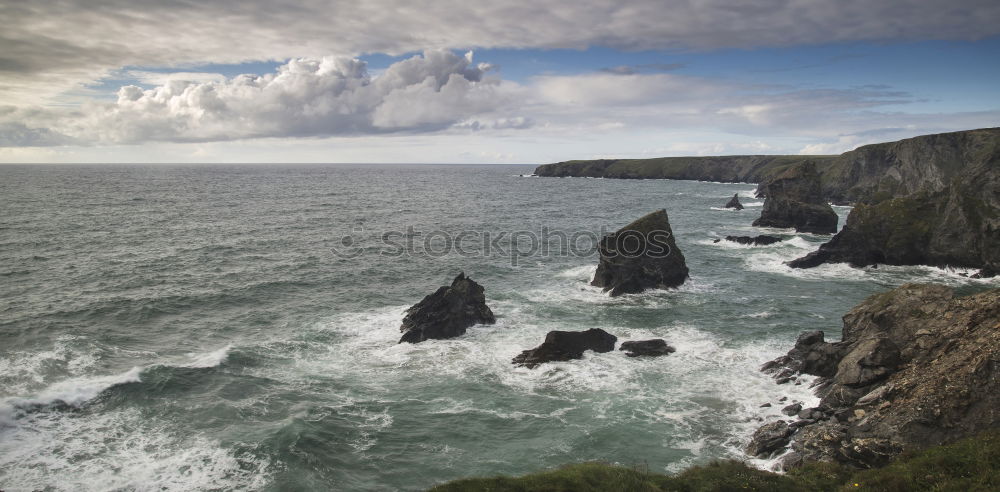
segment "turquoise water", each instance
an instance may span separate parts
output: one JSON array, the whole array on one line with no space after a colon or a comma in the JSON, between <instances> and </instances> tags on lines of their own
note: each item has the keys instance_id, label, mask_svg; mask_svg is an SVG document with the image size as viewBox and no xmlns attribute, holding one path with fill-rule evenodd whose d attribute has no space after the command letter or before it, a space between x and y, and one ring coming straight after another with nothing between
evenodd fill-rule
<instances>
[{"instance_id":1,"label":"turquoise water","mask_svg":"<svg viewBox=\"0 0 1000 492\"><path fill-rule=\"evenodd\" d=\"M630 181L521 177L531 166L0 166L0 488L7 490L420 490L439 482L473 475L518 474L585 459L644 465L655 471L673 471L718 457L736 456L759 421L776 418L779 407L758 408L781 397L814 402L806 386L776 385L755 368L787 350L800 330L822 329L839 338L840 317L865 296L908 281L942 281L969 293L995 284L928 267L853 269L841 264L794 272L781 263L814 249L824 237L750 228L762 203L752 198L753 185L674 181ZM519 239L520 256L463 242L464 251L446 250L445 236L479 238L542 231L585 234L615 229L656 208L666 208L693 277L683 288L612 299L588 285L597 261L594 255L532 251ZM462 270L484 286L498 324L475 327L459 339L397 345L402 311ZM513 355L539 344L549 330L603 328L623 340L662 337L679 350L665 359L629 359L621 353L590 354L582 360L525 369L510 365ZM721 235L775 233L789 239L771 247L749 247L711 241ZM398 245L411 237L417 251L429 235L432 252L399 253L380 239L386 234ZM718 208L738 191L748 208L740 213Z\"/></svg>"}]
</instances>

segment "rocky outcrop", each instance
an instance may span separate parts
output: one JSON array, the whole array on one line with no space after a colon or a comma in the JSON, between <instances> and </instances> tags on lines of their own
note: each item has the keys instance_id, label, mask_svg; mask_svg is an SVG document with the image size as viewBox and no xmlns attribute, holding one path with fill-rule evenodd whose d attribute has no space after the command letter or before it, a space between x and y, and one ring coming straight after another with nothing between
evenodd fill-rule
<instances>
[{"instance_id":1,"label":"rocky outcrop","mask_svg":"<svg viewBox=\"0 0 1000 492\"><path fill-rule=\"evenodd\" d=\"M555 361L565 361L582 358L583 354L588 350L600 353L613 351L617 338L604 330L594 328L582 332L562 331L552 331L547 334L543 343L536 348L524 351L513 359L511 363L529 368L533 368L543 363Z\"/></svg>"},{"instance_id":2,"label":"rocky outcrop","mask_svg":"<svg viewBox=\"0 0 1000 492\"><path fill-rule=\"evenodd\" d=\"M400 329L403 333L400 342L418 343L430 339L444 339L456 337L465 333L468 327L478 324L495 324L495 316L485 302L484 288L460 272L450 286L443 286L407 310Z\"/></svg>"},{"instance_id":3,"label":"rocky outcrop","mask_svg":"<svg viewBox=\"0 0 1000 492\"><path fill-rule=\"evenodd\" d=\"M906 197L890 198L877 203L857 205L851 212L843 229L827 243L813 253L789 263L793 268L810 268L824 263L839 262L859 266L883 264L902 265L923 265L980 268L988 273L1000 269L1000 149L991 166L974 169L942 191L917 193Z\"/></svg>"},{"instance_id":4,"label":"rocky outcrop","mask_svg":"<svg viewBox=\"0 0 1000 492\"><path fill-rule=\"evenodd\" d=\"M783 459L788 467L804 461L835 461L859 467L881 466L902 452L951 442L1000 424L1000 288L957 299L947 286L910 284L872 296L844 315L843 340L828 344L819 331L803 334L789 353L762 368L780 377L800 373L818 375L817 394L822 398L818 407L799 410L797 423L787 424L793 452ZM768 424L759 431L765 444L781 441L777 436L787 431L783 425ZM784 445L764 445L757 441L746 449L751 455L766 455L780 451Z\"/></svg>"},{"instance_id":5,"label":"rocky outcrop","mask_svg":"<svg viewBox=\"0 0 1000 492\"><path fill-rule=\"evenodd\" d=\"M739 200L737 192L727 203L724 208L733 208L737 210L741 210L745 208L744 207Z\"/></svg>"},{"instance_id":6,"label":"rocky outcrop","mask_svg":"<svg viewBox=\"0 0 1000 492\"><path fill-rule=\"evenodd\" d=\"M681 285L688 277L688 269L683 255L675 242L666 211L662 209L649 214L602 238L599 244L600 261L591 285L601 287L612 296L641 292L647 289L658 288L672 288Z\"/></svg>"},{"instance_id":7,"label":"rocky outcrop","mask_svg":"<svg viewBox=\"0 0 1000 492\"><path fill-rule=\"evenodd\" d=\"M766 197L760 218L754 221L752 225L762 227L793 228L798 232L803 232L827 234L836 232L838 216L824 198L820 186L820 178L814 161L808 161L791 167L768 183L763 191Z\"/></svg>"},{"instance_id":8,"label":"rocky outcrop","mask_svg":"<svg viewBox=\"0 0 1000 492\"><path fill-rule=\"evenodd\" d=\"M627 356L631 357L646 356L657 356L668 355L675 352L675 348L667 344L665 340L661 339L652 339L640 341L627 341L622 343L619 348L620 351L625 351Z\"/></svg>"},{"instance_id":9,"label":"rocky outcrop","mask_svg":"<svg viewBox=\"0 0 1000 492\"><path fill-rule=\"evenodd\" d=\"M734 236L730 235L725 237L725 240L746 245L759 246L770 245L782 241L782 238L768 235L750 236Z\"/></svg>"}]
</instances>

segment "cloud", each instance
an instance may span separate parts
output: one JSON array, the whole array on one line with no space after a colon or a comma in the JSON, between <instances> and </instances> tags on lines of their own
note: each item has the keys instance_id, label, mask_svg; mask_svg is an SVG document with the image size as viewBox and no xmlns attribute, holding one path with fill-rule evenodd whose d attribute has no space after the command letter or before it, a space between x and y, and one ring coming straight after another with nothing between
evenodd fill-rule
<instances>
[{"instance_id":1,"label":"cloud","mask_svg":"<svg viewBox=\"0 0 1000 492\"><path fill-rule=\"evenodd\" d=\"M172 81L179 81L200 83L225 81L226 77L222 74L217 73L195 72L159 72L135 70L129 70L124 72L118 77L130 79L133 79L143 84L150 85L165 85Z\"/></svg>"},{"instance_id":2,"label":"cloud","mask_svg":"<svg viewBox=\"0 0 1000 492\"><path fill-rule=\"evenodd\" d=\"M866 0L768 0L736 3L728 0L636 0L626 1L594 0L508 0L501 2L446 0L416 3L409 0L368 0L360 3L325 0L222 0L207 2L148 0L37 0L0 2L4 28L0 35L0 102L21 105L41 103L126 66L181 67L209 63L237 63L256 60L287 60L294 57L318 58L330 54L352 56L365 53L401 54L431 49L514 48L581 48L599 46L629 50L704 50L861 41L891 41L925 39L979 39L1000 33L1000 4L994 0L897 0L873 2Z\"/></svg>"},{"instance_id":3,"label":"cloud","mask_svg":"<svg viewBox=\"0 0 1000 492\"><path fill-rule=\"evenodd\" d=\"M490 76L491 65L473 63L471 52L462 57L449 51L432 51L393 64L377 77L369 76L365 63L353 58L335 57L293 59L273 73L261 76L245 75L219 80L216 76L200 77L208 82L193 82L187 75L163 77L163 84L147 90L134 85L121 87L114 103L91 102L76 111L10 109L6 118L0 113L0 120L8 123L0 132L7 135L1 142L10 145L54 145L71 140L101 144L156 142L214 141L267 137L300 137L436 131L504 106L507 97L498 78ZM22 123L26 121L35 123L33 131Z\"/></svg>"},{"instance_id":4,"label":"cloud","mask_svg":"<svg viewBox=\"0 0 1000 492\"><path fill-rule=\"evenodd\" d=\"M613 67L602 68L598 71L609 73L623 75L629 75L646 72L657 72L677 70L686 66L684 63L672 63L668 64L658 63L652 63L650 64L626 65L621 65Z\"/></svg>"},{"instance_id":5,"label":"cloud","mask_svg":"<svg viewBox=\"0 0 1000 492\"><path fill-rule=\"evenodd\" d=\"M560 150L565 142L606 142L611 147L594 149L593 154L654 148L672 155L687 153L836 153L862 144L930 133L996 125L1000 111L941 114L916 114L885 111L917 100L912 95L878 84L843 89L753 85L673 73L612 74L607 72L535 76L518 83L502 79L490 64L474 62L472 55L435 50L400 61L372 76L364 62L348 57L296 58L265 75L242 75L223 80L212 74L165 76L156 87L122 86L113 102L95 101L69 108L0 107L0 147L214 142L295 137L338 137L340 142L394 134L397 147L404 136L444 136L516 139L521 142L544 142ZM702 134L701 138L663 142L667 135ZM551 155L537 143L535 155Z\"/></svg>"}]
</instances>

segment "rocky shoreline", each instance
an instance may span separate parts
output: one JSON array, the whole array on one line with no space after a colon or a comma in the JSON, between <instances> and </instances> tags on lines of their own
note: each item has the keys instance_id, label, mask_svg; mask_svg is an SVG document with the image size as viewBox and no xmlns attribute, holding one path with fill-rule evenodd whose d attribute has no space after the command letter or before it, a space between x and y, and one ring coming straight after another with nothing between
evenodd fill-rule
<instances>
[{"instance_id":1,"label":"rocky shoreline","mask_svg":"<svg viewBox=\"0 0 1000 492\"><path fill-rule=\"evenodd\" d=\"M747 448L748 454L764 457L788 452L780 459L785 469L813 461L835 462L859 468L881 467L903 452L950 443L1000 425L1000 288L964 297L956 297L953 290L943 285L909 284L870 297L844 315L842 340L828 343L820 331L803 333L788 354L764 365L762 370L773 375L779 383L804 373L820 377L814 383L821 403L815 408L794 408L786 414L797 419L769 422L757 430Z\"/></svg>"}]
</instances>

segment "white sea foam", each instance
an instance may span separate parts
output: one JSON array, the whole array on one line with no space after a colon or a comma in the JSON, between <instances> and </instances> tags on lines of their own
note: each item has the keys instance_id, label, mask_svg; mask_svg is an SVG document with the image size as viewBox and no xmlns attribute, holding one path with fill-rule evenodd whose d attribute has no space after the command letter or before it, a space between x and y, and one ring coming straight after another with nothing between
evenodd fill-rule
<instances>
[{"instance_id":1,"label":"white sea foam","mask_svg":"<svg viewBox=\"0 0 1000 492\"><path fill-rule=\"evenodd\" d=\"M179 365L183 367L196 368L206 368L220 366L228 357L229 353L232 349L232 345L227 345L217 350L203 353L192 353L188 354L189 361Z\"/></svg>"},{"instance_id":2,"label":"white sea foam","mask_svg":"<svg viewBox=\"0 0 1000 492\"><path fill-rule=\"evenodd\" d=\"M5 355L0 361L0 381L4 381L0 395L15 395L38 389L48 381L50 369L60 369L72 375L82 375L96 364L100 358L95 347L88 345L81 337L70 335L63 335L56 338L51 349L36 351L16 351Z\"/></svg>"},{"instance_id":3,"label":"white sea foam","mask_svg":"<svg viewBox=\"0 0 1000 492\"><path fill-rule=\"evenodd\" d=\"M62 414L38 413L27 415L25 425L0 430L0 479L6 490L46 490L69 491L97 490L176 491L199 490L260 490L270 481L270 463L248 455L237 455L221 446L218 442L191 432L176 434L166 430L170 425L152 420L135 408L96 414Z\"/></svg>"}]
</instances>

